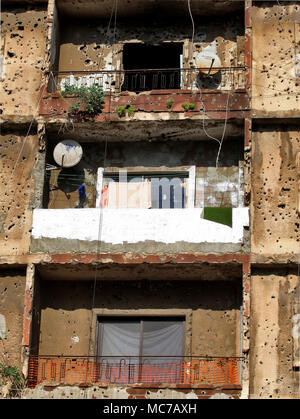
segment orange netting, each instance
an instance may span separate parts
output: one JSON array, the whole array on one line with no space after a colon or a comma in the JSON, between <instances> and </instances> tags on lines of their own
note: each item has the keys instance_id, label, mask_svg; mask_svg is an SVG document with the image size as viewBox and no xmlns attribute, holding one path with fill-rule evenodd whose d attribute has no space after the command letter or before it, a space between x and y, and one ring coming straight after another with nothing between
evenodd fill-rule
<instances>
[{"instance_id":1,"label":"orange netting","mask_svg":"<svg viewBox=\"0 0 300 419\"><path fill-rule=\"evenodd\" d=\"M81 383L98 384L112 384L125 385L137 383L150 384L170 384L174 383L187 384L238 384L239 380L239 368L240 360L237 358L210 358L185 360L165 361L149 360L141 363L135 362L131 362L125 359L115 361L106 359L101 362L97 362L93 359L82 358L52 357L31 357L29 363L28 383L30 388L38 384L44 382L60 382L68 384L77 384Z\"/></svg>"}]
</instances>

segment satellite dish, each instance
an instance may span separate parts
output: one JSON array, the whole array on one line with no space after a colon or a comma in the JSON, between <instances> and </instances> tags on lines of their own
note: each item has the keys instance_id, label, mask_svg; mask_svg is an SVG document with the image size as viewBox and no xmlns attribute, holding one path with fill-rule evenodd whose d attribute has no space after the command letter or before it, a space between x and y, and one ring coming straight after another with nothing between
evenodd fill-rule
<instances>
[{"instance_id":1,"label":"satellite dish","mask_svg":"<svg viewBox=\"0 0 300 419\"><path fill-rule=\"evenodd\" d=\"M214 74L218 72L218 68L221 67L221 61L217 54L216 45L215 41L214 40L211 44L206 47L197 55L196 60L196 64L200 71L206 74Z\"/></svg>"},{"instance_id":2,"label":"satellite dish","mask_svg":"<svg viewBox=\"0 0 300 419\"><path fill-rule=\"evenodd\" d=\"M55 161L58 165L66 168L75 166L81 160L83 152L81 145L77 142L73 140L64 140L57 144L54 150L53 155Z\"/></svg>"}]
</instances>

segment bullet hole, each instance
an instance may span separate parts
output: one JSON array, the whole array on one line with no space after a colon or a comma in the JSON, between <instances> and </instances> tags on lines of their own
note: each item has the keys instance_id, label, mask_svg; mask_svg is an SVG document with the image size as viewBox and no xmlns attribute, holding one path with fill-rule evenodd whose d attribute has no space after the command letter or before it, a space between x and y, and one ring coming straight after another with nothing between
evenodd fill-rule
<instances>
[{"instance_id":1,"label":"bullet hole","mask_svg":"<svg viewBox=\"0 0 300 419\"><path fill-rule=\"evenodd\" d=\"M15 56L15 53L11 52L12 51L7 51L7 55L11 58Z\"/></svg>"},{"instance_id":2,"label":"bullet hole","mask_svg":"<svg viewBox=\"0 0 300 419\"><path fill-rule=\"evenodd\" d=\"M17 33L12 33L10 36L10 38L13 38L18 37L23 38L23 36Z\"/></svg>"}]
</instances>

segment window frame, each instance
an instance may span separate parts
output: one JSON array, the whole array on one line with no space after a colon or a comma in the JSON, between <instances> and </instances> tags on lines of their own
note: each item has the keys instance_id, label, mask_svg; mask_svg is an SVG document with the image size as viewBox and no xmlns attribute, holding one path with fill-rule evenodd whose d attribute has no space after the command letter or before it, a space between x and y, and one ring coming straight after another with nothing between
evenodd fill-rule
<instances>
[{"instance_id":1,"label":"window frame","mask_svg":"<svg viewBox=\"0 0 300 419\"><path fill-rule=\"evenodd\" d=\"M92 322L94 329L95 340L92 344L92 350L94 350L95 357L95 361L99 363L102 357L101 352L101 344L102 340L101 333L101 322L97 319L102 318L117 319L152 318L170 319L175 318L182 318L182 360L191 350L192 341L187 332L187 323L191 324L192 320L192 310L188 309L184 310L170 309L155 310L151 309L147 310L143 309L139 309L128 313L128 310L94 309L92 315L93 317ZM138 374L136 383L143 384L141 364L139 364ZM139 344L139 354L140 354L142 342L140 339ZM125 385L123 384L114 383L114 385Z\"/></svg>"},{"instance_id":2,"label":"window frame","mask_svg":"<svg viewBox=\"0 0 300 419\"><path fill-rule=\"evenodd\" d=\"M178 356L183 357L185 354L186 327L186 319L185 315L167 315L169 314L161 315L141 315L137 314L127 315L105 315L97 314L96 317L96 355L97 359L103 356L101 353L103 342L103 331L102 333L103 323L100 319L116 319L116 321L129 319L134 320L139 320L140 325L139 328L139 353L138 357L143 357L142 351L143 345L144 321L147 319L152 320L156 319L172 321L172 319L182 322L182 355L174 355L174 357Z\"/></svg>"},{"instance_id":3,"label":"window frame","mask_svg":"<svg viewBox=\"0 0 300 419\"><path fill-rule=\"evenodd\" d=\"M173 173L177 175L181 173L183 175L187 175L187 208L182 208L183 210L193 208L195 207L195 200L196 178L196 167L194 164L193 166L175 167L169 168L151 167L131 168L109 167L107 168L99 167L97 172L96 195L96 208L100 208L101 196L101 192L103 188L104 180L104 175L112 175L119 174L119 176L127 174L131 176L136 174L141 175L142 172L145 176L149 176L152 174L162 175L167 174L169 175Z\"/></svg>"},{"instance_id":4,"label":"window frame","mask_svg":"<svg viewBox=\"0 0 300 419\"><path fill-rule=\"evenodd\" d=\"M186 46L184 40L176 41L171 41L155 43L150 44L143 42L135 40L124 42L122 50L122 67L124 72L124 76L136 71L137 74L145 72L149 74L155 73L154 69L163 72L163 70L169 71L174 69L177 66L164 67L160 68L152 64L148 69L143 65L138 65L137 68L124 68L129 66L125 64L125 57L127 63L129 52L125 50L132 48L140 49L155 48L173 48L174 50L178 49L177 53L179 52L178 56L179 60L178 75L178 85L173 87L163 87L161 86L156 88L152 86L148 89L137 88L137 90L127 89L123 89L121 83L120 91L131 91L142 92L156 90L180 90L184 87L182 86L183 82L182 77L183 57L185 46ZM132 55L137 54L137 51L131 52Z\"/></svg>"}]
</instances>

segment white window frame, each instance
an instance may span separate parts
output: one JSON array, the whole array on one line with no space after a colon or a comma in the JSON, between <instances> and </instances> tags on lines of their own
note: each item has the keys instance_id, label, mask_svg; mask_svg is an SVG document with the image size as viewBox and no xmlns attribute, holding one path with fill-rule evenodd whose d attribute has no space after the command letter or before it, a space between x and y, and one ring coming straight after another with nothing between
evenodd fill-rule
<instances>
[{"instance_id":1,"label":"white window frame","mask_svg":"<svg viewBox=\"0 0 300 419\"><path fill-rule=\"evenodd\" d=\"M177 173L181 171L184 174L188 173L187 192L187 208L195 208L195 196L196 174L196 166L190 166L185 168L175 169L177 168L162 169L160 173L176 172ZM96 208L100 208L101 196L101 192L103 188L104 174L105 170L103 167L99 167L97 171L96 196ZM148 174L146 173L153 174L158 169L157 167L153 168L149 168L141 170L136 170L136 172L142 173ZM119 174L122 175L122 173L131 174L136 173L133 170L129 171L119 168ZM114 172L114 170L109 170L109 173Z\"/></svg>"}]
</instances>

